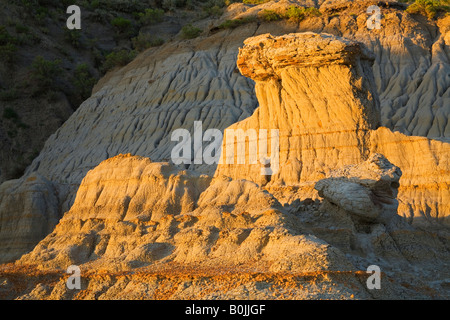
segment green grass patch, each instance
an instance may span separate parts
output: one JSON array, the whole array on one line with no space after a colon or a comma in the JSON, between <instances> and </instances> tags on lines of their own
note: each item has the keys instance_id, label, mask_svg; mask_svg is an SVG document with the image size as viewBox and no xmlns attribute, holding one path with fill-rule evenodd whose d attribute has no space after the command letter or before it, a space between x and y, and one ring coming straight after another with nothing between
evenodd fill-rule
<instances>
[{"instance_id":1,"label":"green grass patch","mask_svg":"<svg viewBox=\"0 0 450 320\"><path fill-rule=\"evenodd\" d=\"M219 29L232 29L248 23L256 22L257 20L258 19L254 16L251 16L239 19L227 20L218 26Z\"/></svg>"},{"instance_id":2,"label":"green grass patch","mask_svg":"<svg viewBox=\"0 0 450 320\"><path fill-rule=\"evenodd\" d=\"M427 17L427 18L431 19L435 18L437 14L441 12L444 13L450 13L450 0L417 0L409 6L406 10L409 14L420 14Z\"/></svg>"},{"instance_id":3,"label":"green grass patch","mask_svg":"<svg viewBox=\"0 0 450 320\"><path fill-rule=\"evenodd\" d=\"M258 13L259 18L266 22L277 21L281 20L284 17L278 13L274 10L263 10Z\"/></svg>"},{"instance_id":4,"label":"green grass patch","mask_svg":"<svg viewBox=\"0 0 450 320\"><path fill-rule=\"evenodd\" d=\"M316 17L321 15L320 11L316 8L312 7L304 7L290 6L286 12L285 11L284 18L286 19L290 19L299 22L303 20L308 17Z\"/></svg>"}]
</instances>

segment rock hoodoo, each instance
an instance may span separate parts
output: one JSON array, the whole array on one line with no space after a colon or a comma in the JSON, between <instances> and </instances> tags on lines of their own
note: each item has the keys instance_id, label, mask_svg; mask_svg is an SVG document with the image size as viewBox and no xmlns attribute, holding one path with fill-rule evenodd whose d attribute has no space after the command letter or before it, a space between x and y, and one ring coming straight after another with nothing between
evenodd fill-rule
<instances>
[{"instance_id":1,"label":"rock hoodoo","mask_svg":"<svg viewBox=\"0 0 450 320\"><path fill-rule=\"evenodd\" d=\"M379 152L402 170L399 192L399 214L403 216L430 219L439 217L444 222L450 211L449 203L450 195L450 147L448 143L421 137L410 137L379 126L379 104L372 73L370 55L362 44L327 34L301 33L274 37L268 34L247 39L238 56L238 66L243 74L256 81L255 91L260 105L252 116L229 127L233 129L278 129L280 137L279 172L273 176L266 187L271 190L285 186L298 186L303 197L318 196L313 189L314 182L326 177L336 168L365 161L371 153ZM243 164L230 164L225 162L217 168L216 175L224 175L237 179L259 180L259 165ZM225 141L223 149L236 141Z\"/></svg>"}]
</instances>

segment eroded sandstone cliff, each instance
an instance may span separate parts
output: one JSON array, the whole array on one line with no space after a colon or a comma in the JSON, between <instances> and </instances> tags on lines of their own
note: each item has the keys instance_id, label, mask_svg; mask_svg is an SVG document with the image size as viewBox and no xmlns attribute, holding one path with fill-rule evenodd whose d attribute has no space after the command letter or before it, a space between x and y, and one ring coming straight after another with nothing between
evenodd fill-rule
<instances>
[{"instance_id":1,"label":"eroded sandstone cliff","mask_svg":"<svg viewBox=\"0 0 450 320\"><path fill-rule=\"evenodd\" d=\"M15 264L19 269L32 267L45 271L65 270L69 265L78 265L85 271L85 287L76 293L64 286L64 277L51 285L45 282L37 284L33 291L20 291L20 298L94 298L128 297L119 294L125 286L141 283L141 287L129 290L131 297L140 296L153 299L161 283L156 283L153 274L168 275L182 268L195 271L191 285L165 278L164 283L174 289L167 297L187 298L220 296L225 299L236 295L236 283L252 289L253 293L238 292L239 298L260 297L267 298L278 282L267 274L285 279L289 275L298 277L276 297L309 298L316 296L342 298L343 291L357 298L428 297L447 297L446 282L448 275L448 234L444 228L423 230L413 226L399 214L397 196L404 172L381 154L371 152L372 132L384 131L387 136L396 135L386 128L378 129L379 115L377 96L371 93L373 83L368 62L370 58L359 43L324 34L302 33L275 37L264 35L249 39L239 55L238 63L244 73L254 75L260 106L253 116L230 127L253 128L275 128L280 130L280 173L272 177L266 186L249 180L261 173L259 165L220 164L213 179L189 170L181 170L168 163L152 162L147 158L129 155L120 155L104 161L88 173L80 186L74 204L50 234ZM282 192L286 198L302 190L276 186L279 178L290 179L284 172L290 157L300 164L318 161L326 173L323 178L308 182L318 191L319 199L296 200L282 204L271 191ZM382 291L371 292L361 280L361 272L374 263L390 277ZM317 140L336 152L332 166L318 151L315 156L305 160L301 140L309 136L311 150L317 149ZM341 95L311 102L311 97L304 93L312 90L308 79L317 86L336 85ZM303 104L322 113L323 124L318 126L313 122L301 121ZM201 287L214 285L218 273L232 275L227 284L203 295L198 294ZM299 285L308 274L320 275L319 287ZM328 131L334 127L348 130L338 132L343 139L336 139ZM446 149L430 149L436 159L445 155ZM326 117L333 107L343 110L334 117ZM343 81L326 80L331 71ZM104 278L92 277L92 270L104 273ZM12 276L7 268L2 275L7 278ZM410 279L408 290L402 285L406 279ZM206 282L199 282L197 277L210 279ZM261 97L272 97L271 104ZM121 276L133 270L139 273ZM311 74L311 78L301 77L305 73ZM297 160L291 154L303 156ZM296 122L288 116L295 114ZM265 284L258 286L257 278ZM336 286L330 290L329 281ZM406 165L406 174L412 175Z\"/></svg>"},{"instance_id":2,"label":"eroded sandstone cliff","mask_svg":"<svg viewBox=\"0 0 450 320\"><path fill-rule=\"evenodd\" d=\"M442 298L447 296L445 279L448 275L448 240L445 235L417 230L396 214L397 203L395 197L401 171L380 154L373 154L363 163L334 170L331 178L317 182L316 186L324 201L299 201L283 206L268 192L256 184L246 180L212 179L187 171L179 171L167 163L151 163L148 159L129 155L121 155L105 161L87 175L82 184L74 205L50 234L12 267L7 265L0 270L0 275L8 289L21 299L77 299L146 298L153 299L176 298L180 299L195 298L386 298ZM366 286L365 269L374 263L383 270L383 290L371 291ZM83 283L81 290L70 290L65 284L67 277L62 274L69 265L77 265L82 269ZM39 275L23 290L19 285L31 268ZM158 203L162 198L173 207L169 210L148 203ZM117 197L118 189L123 197ZM402 285L407 280L408 288Z\"/></svg>"},{"instance_id":3,"label":"eroded sandstone cliff","mask_svg":"<svg viewBox=\"0 0 450 320\"><path fill-rule=\"evenodd\" d=\"M450 144L443 141L405 135L379 126L379 106L371 70L371 59L365 47L351 41L329 35L308 33L279 36L263 35L248 39L239 53L237 64L242 73L256 81L255 91L260 105L252 116L229 127L234 130L265 129L279 129L279 171L271 176L266 188L285 195L284 187L298 186L300 197L315 197L312 187L315 181L327 176L331 170L344 165L359 163L367 159L369 153L380 152L399 167L403 173L400 181L398 214L410 218L446 221L450 210ZM215 175L223 175L238 179L249 179L256 182L260 181L260 163L250 164L247 153L247 161L240 165L225 159L218 167ZM237 144L236 140L229 141L225 140L223 150L229 148L228 144ZM251 149L247 143L246 152Z\"/></svg>"},{"instance_id":4,"label":"eroded sandstone cliff","mask_svg":"<svg viewBox=\"0 0 450 320\"><path fill-rule=\"evenodd\" d=\"M135 286L143 279L117 275L137 268L160 268L168 270L177 263L209 271L213 282L188 284L167 280L177 293L169 297L194 297L204 285L215 287L217 266L231 266L232 278L242 286L239 290L220 287L204 297L268 297L275 284L273 278L261 286L256 278L246 281L249 271L283 273L325 272L320 287L289 291L292 297L339 296L376 297L376 292L366 290L358 273L374 262L392 275L382 295L409 297L445 296L448 261L448 234L442 224L448 214L449 182L448 111L448 18L443 18L434 25L414 18L397 7L384 7L383 29L367 32L365 3L355 1L352 5L319 1L322 16L309 18L301 22L250 23L233 30L212 31L210 36L191 41L174 42L144 53L128 66L110 74L99 84L95 92L48 142L23 178L5 183L0 189L0 220L22 222L15 226L1 222L1 261L12 261L29 251L40 239L45 238L17 263L25 268L36 263L45 270L64 269L70 264L80 264L85 271L103 269L106 278L87 277L88 288L77 297L157 297L155 278L147 277L141 290ZM193 121L202 120L204 130L211 128L274 128L280 130L280 172L261 182L260 166L220 165L214 176L215 166L191 166L195 171L178 168L168 163L174 142L170 141L171 132L180 127L193 131ZM54 298L73 297L61 280L56 287L42 283L33 290L20 291L16 296ZM301 1L275 1L256 7L236 6L224 19L266 8L282 8ZM349 271L338 281L339 289L330 287L330 279L343 270ZM423 218L434 225L421 229L408 223ZM310 30L325 34L275 35ZM238 59L236 54L244 39L263 34L247 41ZM354 200L341 190L350 190L361 197ZM256 84L239 74L236 61L244 75L255 78ZM32 176L45 188L35 189ZM122 153L130 153L144 157L115 156ZM400 285L413 278L410 289ZM396 202L398 177L399 207ZM370 216L360 220L362 212Z\"/></svg>"}]
</instances>

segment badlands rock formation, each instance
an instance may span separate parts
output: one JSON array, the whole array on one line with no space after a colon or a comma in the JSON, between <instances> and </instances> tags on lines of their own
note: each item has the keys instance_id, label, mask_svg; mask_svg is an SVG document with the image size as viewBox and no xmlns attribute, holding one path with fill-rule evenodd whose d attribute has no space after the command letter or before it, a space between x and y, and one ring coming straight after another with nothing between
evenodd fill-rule
<instances>
[{"instance_id":1,"label":"badlands rock formation","mask_svg":"<svg viewBox=\"0 0 450 320\"><path fill-rule=\"evenodd\" d=\"M62 267L67 262L93 263L97 261L89 250L99 253L101 264L113 266L109 261L117 256L125 268L156 260L171 252L172 247L158 244L140 249L147 258L135 258L117 245L111 245L111 255L101 254L109 236L126 248L135 248L126 235L135 231L142 222L121 222L123 212L133 202L135 185L129 190L121 190L120 201L109 204L115 191L110 189L99 202L117 209L113 215L120 218L117 233L113 224L94 219L106 215L106 210L84 207L81 200L72 208L77 190L86 174L105 160L120 154L130 153L159 161L170 161L170 152L175 143L170 140L171 132L179 127L193 131L193 121L203 121L203 129L214 128L222 130L237 122L256 128L268 123L264 110L273 118L275 127L297 134L281 149L282 170L261 190L260 175L256 176L254 168L235 169L221 165L211 186L204 192L184 193L180 184L163 182L176 187L175 195L184 195L186 202L173 201L174 215L187 214L186 210L195 210L211 202L216 214L253 212L244 208L254 196L239 196L243 191L279 202L258 209L272 208L277 216L280 204L287 216L298 215L302 226L308 226L310 233L332 244L332 250L320 240L309 242L304 249L321 252L317 266L349 264L335 248L370 253L371 257L382 253L402 263L395 266L408 268L416 256L427 267L427 258L432 257L430 264L440 260L449 239L440 232L432 234L411 229L407 232L389 229L380 221L354 225L346 208L337 211L330 195L319 209L319 196L313 187L317 181L331 177L334 169L347 165L356 165L369 158L371 153L380 153L401 169L398 212L415 223L423 218L440 222L448 213L448 156L450 80L449 75L449 16L433 22L409 15L399 6L380 4L384 16L381 30L368 30L366 26L368 1L290 1L270 1L260 6L233 5L222 20L255 14L264 9L282 10L293 4L315 6L322 12L322 16L309 18L301 22L283 21L270 23L254 22L235 29L213 30L208 36L188 41L175 41L143 53L129 65L109 74L98 84L95 92L47 142L41 153L21 179L7 182L0 189L0 261L14 261L47 235L67 210L76 223L72 232L64 221L54 230L59 236L52 242L48 237L44 241L53 251L41 246L22 262L29 263L34 257L48 267ZM278 72L285 81L265 80L266 88L277 94L269 96L263 92L264 84L256 84L257 102L254 82L240 74L236 66L237 54L245 39L262 34L280 35L305 31L332 34L346 38L332 41L332 36L323 34L320 43L330 49L328 58L338 55L328 67L289 67L281 63L282 69L262 72L273 74ZM142 159L128 160L120 158L109 163L141 165L166 180L164 169L181 179L194 176L197 182L208 179L194 173L180 173L169 165L158 165ZM94 202L105 177L97 173L84 187L86 199ZM304 121L317 107L327 111L325 120ZM216 166L192 165L190 169L213 176ZM349 263L362 271L370 263L355 256ZM209 248L204 243L215 237L215 230L207 230L199 248ZM34 175L46 188L37 190L29 183ZM376 247L366 251L366 232L369 232ZM269 252L264 260L269 264L280 257ZM271 219L261 224L271 228L280 222ZM351 116L331 108L334 101ZM176 251L179 261L189 261L185 254ZM308 234L303 228L287 238ZM297 113L287 114L279 106L287 106ZM371 80L369 51L374 53ZM317 88L308 82L305 75L317 80ZM156 190L163 199L173 199L171 195ZM211 198L208 193L219 195L229 188L223 197ZM65 252L63 246L71 243L74 249ZM24 221L14 227L7 221ZM336 125L336 134L325 134ZM233 213L234 203L240 203L239 210ZM235 178L230 183L221 173ZM242 226L255 229L253 217L251 224ZM317 98L308 89L324 95ZM297 98L302 100L301 106L294 105ZM75 235L85 226L79 239ZM200 257L211 257L210 253L202 253ZM365 43L366 50L354 41ZM200 230L212 224L199 225ZM61 238L64 229L68 239ZM259 287L254 283L244 288ZM144 179L136 172L135 179ZM416 246L406 245L413 240ZM315 201L304 197L317 197ZM267 42L274 38L265 36Z\"/></svg>"},{"instance_id":2,"label":"badlands rock formation","mask_svg":"<svg viewBox=\"0 0 450 320\"><path fill-rule=\"evenodd\" d=\"M21 253L32 250L36 244L46 235L52 231L59 220L60 216L58 209L58 196L52 183L35 172L34 174L22 179L19 184L14 181L10 181L3 183L0 187L0 242L2 245L0 252L2 261L12 261L20 257ZM23 213L18 216L18 212Z\"/></svg>"},{"instance_id":3,"label":"badlands rock formation","mask_svg":"<svg viewBox=\"0 0 450 320\"><path fill-rule=\"evenodd\" d=\"M173 261L185 265L193 264L197 266L222 266L255 263L275 271L285 270L300 271L335 270L349 270L350 266L343 255L325 243L309 235L297 235L295 222L292 216L281 213L282 207L275 198L250 181L216 180L207 188L211 178L186 171L177 172L176 168L166 163L152 163L147 159L129 155L115 157L103 162L95 169L89 172L80 187L73 207L64 216L53 232L40 242L30 254L24 256L19 262L23 264L35 264L42 268L59 268L64 270L69 265L77 265L92 262L91 268L117 271L159 262Z\"/></svg>"},{"instance_id":4,"label":"badlands rock formation","mask_svg":"<svg viewBox=\"0 0 450 320\"><path fill-rule=\"evenodd\" d=\"M376 221L383 224L391 229L396 228L395 224L404 222L397 214L398 202L396 198L399 185L399 180L402 173L399 168L394 166L383 156L379 154L373 154L367 161L361 164L348 166L343 169L332 171L330 178L321 180L316 183L315 188L318 192L320 197L324 198L326 203L334 204L343 209L353 216L355 220L359 220L364 222L371 221Z\"/></svg>"},{"instance_id":5,"label":"badlands rock formation","mask_svg":"<svg viewBox=\"0 0 450 320\"><path fill-rule=\"evenodd\" d=\"M74 205L49 235L16 263L16 271L20 266L53 271L53 278L43 273L30 288L16 291L16 297L23 299L75 299L188 298L258 298L262 299L283 298L447 298L445 279L448 275L448 243L434 234L416 230L397 214L395 195L401 171L380 154L373 154L366 162L334 171L331 178L317 182L316 186L324 201L297 201L284 207L269 193L256 184L246 180L214 179L208 187L209 178L186 170L178 171L168 163L152 163L146 158L122 155L104 161L83 180ZM364 270L374 263L383 270L383 290L371 291L366 288ZM74 264L81 267L83 279L82 290L69 290L65 284L67 277L62 274L68 266ZM11 278L20 284L21 273L7 271L0 268L0 275L7 287ZM338 193L351 188L354 196ZM402 285L407 280L408 288Z\"/></svg>"},{"instance_id":6,"label":"badlands rock formation","mask_svg":"<svg viewBox=\"0 0 450 320\"><path fill-rule=\"evenodd\" d=\"M298 186L300 197L316 196L311 190L314 182L326 176L336 167L363 162L370 153L379 152L399 167L403 174L400 181L399 198L401 203L398 214L407 217L447 220L450 209L450 144L441 141L395 133L384 127L377 128L379 124L379 107L370 66L371 59L363 46L356 42L325 34L303 33L274 37L268 34L247 39L239 53L237 64L243 74L255 80L259 107L252 116L227 128L247 132L251 129L279 129L279 171L272 175L266 189L285 195L284 186ZM225 159L218 167L215 175L223 175L238 179L247 179L257 182L260 178L261 163L251 164L249 160L240 165ZM223 149L232 148L237 140L225 141ZM246 151L252 150L247 142Z\"/></svg>"}]
</instances>

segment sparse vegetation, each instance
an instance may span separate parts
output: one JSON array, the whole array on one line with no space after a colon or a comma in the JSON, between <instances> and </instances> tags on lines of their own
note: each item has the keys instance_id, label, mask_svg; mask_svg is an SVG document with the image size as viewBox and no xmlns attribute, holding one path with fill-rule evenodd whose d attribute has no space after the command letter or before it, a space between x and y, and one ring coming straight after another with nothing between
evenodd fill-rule
<instances>
[{"instance_id":1,"label":"sparse vegetation","mask_svg":"<svg viewBox=\"0 0 450 320\"><path fill-rule=\"evenodd\" d=\"M64 29L64 36L65 40L69 43L75 48L80 48L81 46L81 31L76 29L72 30L66 29Z\"/></svg>"},{"instance_id":2,"label":"sparse vegetation","mask_svg":"<svg viewBox=\"0 0 450 320\"><path fill-rule=\"evenodd\" d=\"M10 43L6 43L8 44L2 45L0 47L0 60L5 62L6 64L10 65L15 61L16 57L17 48L14 44Z\"/></svg>"},{"instance_id":3,"label":"sparse vegetation","mask_svg":"<svg viewBox=\"0 0 450 320\"><path fill-rule=\"evenodd\" d=\"M78 64L74 72L73 83L76 89L77 93L80 97L82 101L88 98L91 94L93 87L98 80L94 77L93 77L89 69L89 67L86 63Z\"/></svg>"},{"instance_id":4,"label":"sparse vegetation","mask_svg":"<svg viewBox=\"0 0 450 320\"><path fill-rule=\"evenodd\" d=\"M18 120L19 118L19 117L15 110L10 107L6 107L3 111L3 118L5 119L14 120Z\"/></svg>"},{"instance_id":5,"label":"sparse vegetation","mask_svg":"<svg viewBox=\"0 0 450 320\"><path fill-rule=\"evenodd\" d=\"M420 14L425 16L430 19L433 19L440 12L450 13L450 0L416 0L405 10L409 13L414 14Z\"/></svg>"},{"instance_id":6,"label":"sparse vegetation","mask_svg":"<svg viewBox=\"0 0 450 320\"><path fill-rule=\"evenodd\" d=\"M37 87L37 89L34 93L34 95L38 95L50 89L54 89L56 82L57 78L62 74L62 68L60 68L61 60L57 59L53 60L47 60L41 56L37 56L32 63L31 68L31 72L33 80Z\"/></svg>"},{"instance_id":7,"label":"sparse vegetation","mask_svg":"<svg viewBox=\"0 0 450 320\"><path fill-rule=\"evenodd\" d=\"M118 51L112 52L110 53L106 56L105 61L102 67L102 72L106 72L116 67L123 66L124 66L130 62L134 59L136 55L136 51L132 50L127 50L123 49Z\"/></svg>"},{"instance_id":8,"label":"sparse vegetation","mask_svg":"<svg viewBox=\"0 0 450 320\"><path fill-rule=\"evenodd\" d=\"M11 101L15 100L19 97L19 93L17 89L15 88L10 88L12 89L7 89L0 91L0 101Z\"/></svg>"},{"instance_id":9,"label":"sparse vegetation","mask_svg":"<svg viewBox=\"0 0 450 320\"><path fill-rule=\"evenodd\" d=\"M321 15L320 11L316 8L312 7L304 7L290 6L284 15L284 18L287 19L295 20L295 21L299 22L305 19L306 17L319 16Z\"/></svg>"},{"instance_id":10,"label":"sparse vegetation","mask_svg":"<svg viewBox=\"0 0 450 320\"><path fill-rule=\"evenodd\" d=\"M17 49L16 44L18 42L16 38L10 35L8 31L5 26L0 26L0 57L1 61L6 62L6 64L10 65L15 61Z\"/></svg>"},{"instance_id":11,"label":"sparse vegetation","mask_svg":"<svg viewBox=\"0 0 450 320\"><path fill-rule=\"evenodd\" d=\"M270 1L271 0L243 0L243 3L246 4L252 4L256 5L266 3Z\"/></svg>"},{"instance_id":12,"label":"sparse vegetation","mask_svg":"<svg viewBox=\"0 0 450 320\"><path fill-rule=\"evenodd\" d=\"M164 16L164 10L160 9L151 9L149 8L144 11L146 12L140 13L138 14L139 20L142 25L149 25L161 22Z\"/></svg>"},{"instance_id":13,"label":"sparse vegetation","mask_svg":"<svg viewBox=\"0 0 450 320\"><path fill-rule=\"evenodd\" d=\"M264 21L270 22L271 21L278 21L282 19L282 15L273 10L261 10L259 14L260 19L261 19Z\"/></svg>"},{"instance_id":14,"label":"sparse vegetation","mask_svg":"<svg viewBox=\"0 0 450 320\"><path fill-rule=\"evenodd\" d=\"M118 32L123 34L127 34L131 31L132 27L132 24L130 20L122 17L117 17L113 19L112 18L111 25L115 27Z\"/></svg>"},{"instance_id":15,"label":"sparse vegetation","mask_svg":"<svg viewBox=\"0 0 450 320\"><path fill-rule=\"evenodd\" d=\"M254 16L249 16L244 18L229 20L227 20L217 27L221 29L235 28L241 25L257 21L258 19L266 22L277 21L284 19L288 19L293 20L299 22L303 20L308 17L319 16L321 15L320 11L313 7L298 7L293 5L288 8L287 12L281 13L274 10L263 10L259 12L258 17Z\"/></svg>"},{"instance_id":16,"label":"sparse vegetation","mask_svg":"<svg viewBox=\"0 0 450 320\"><path fill-rule=\"evenodd\" d=\"M144 33L139 33L138 37L132 38L133 47L138 51L143 51L148 48L162 45L164 42L164 40L160 38L154 36L150 34Z\"/></svg>"},{"instance_id":17,"label":"sparse vegetation","mask_svg":"<svg viewBox=\"0 0 450 320\"><path fill-rule=\"evenodd\" d=\"M245 24L257 21L257 18L254 16L251 16L247 17L239 19L227 20L217 27L220 29L232 29Z\"/></svg>"},{"instance_id":18,"label":"sparse vegetation","mask_svg":"<svg viewBox=\"0 0 450 320\"><path fill-rule=\"evenodd\" d=\"M197 37L201 34L202 30L196 27L191 24L184 25L181 31L182 33L182 37L185 39L192 39Z\"/></svg>"}]
</instances>

